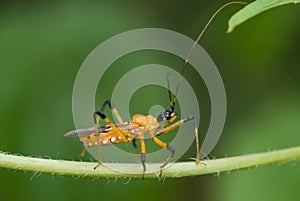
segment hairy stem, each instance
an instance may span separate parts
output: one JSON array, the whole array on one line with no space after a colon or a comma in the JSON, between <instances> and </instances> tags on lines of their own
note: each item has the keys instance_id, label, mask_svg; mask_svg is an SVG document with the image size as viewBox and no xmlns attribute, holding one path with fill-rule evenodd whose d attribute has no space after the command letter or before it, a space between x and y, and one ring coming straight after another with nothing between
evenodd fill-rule
<instances>
[{"instance_id":1,"label":"hairy stem","mask_svg":"<svg viewBox=\"0 0 300 201\"><path fill-rule=\"evenodd\" d=\"M4 168L18 170L61 175L80 177L114 178L141 178L142 170L141 164L129 163L114 163L114 167L124 167L127 169L136 170L134 174L118 172L106 167L103 165L94 170L96 163L90 162L80 162L61 160L57 160L37 158L13 155L2 152L0 154L0 168ZM299 160L300 158L300 146L298 147L290 148L262 153L245 155L233 157L210 160L205 161L206 165L201 164L197 165L193 162L178 162L168 166L163 171L162 177L174 178L210 174L217 174L223 172L267 166ZM156 172L146 174L144 178L157 178L159 174L159 170ZM148 167L154 164L147 164Z\"/></svg>"}]
</instances>

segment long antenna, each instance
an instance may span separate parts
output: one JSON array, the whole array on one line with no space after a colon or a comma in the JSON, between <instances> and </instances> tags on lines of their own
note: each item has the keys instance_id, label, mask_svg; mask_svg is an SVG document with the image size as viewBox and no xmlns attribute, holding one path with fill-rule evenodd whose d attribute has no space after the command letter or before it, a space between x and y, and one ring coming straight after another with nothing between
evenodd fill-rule
<instances>
[{"instance_id":1,"label":"long antenna","mask_svg":"<svg viewBox=\"0 0 300 201\"><path fill-rule=\"evenodd\" d=\"M176 101L179 88L179 87L181 83L184 71L186 66L189 61L189 57L190 57L193 50L198 43L204 33L210 24L211 22L220 11L226 7L233 4L248 4L245 2L230 2L228 3L227 3L222 6L214 13L206 24L205 26L200 33L193 45L190 49L187 55L183 65L182 68L181 74L179 78L175 94L173 101L173 104L171 105L171 109L174 110Z\"/></svg>"}]
</instances>

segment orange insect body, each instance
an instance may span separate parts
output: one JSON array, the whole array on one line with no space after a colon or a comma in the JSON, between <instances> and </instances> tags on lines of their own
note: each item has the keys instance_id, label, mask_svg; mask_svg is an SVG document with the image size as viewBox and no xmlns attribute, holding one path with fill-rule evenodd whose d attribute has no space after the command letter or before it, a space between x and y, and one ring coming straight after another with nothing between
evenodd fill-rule
<instances>
[{"instance_id":1,"label":"orange insect body","mask_svg":"<svg viewBox=\"0 0 300 201\"><path fill-rule=\"evenodd\" d=\"M152 136L155 136L156 131L159 125L156 118L154 116L150 115L145 116L140 114L135 114L130 122L126 122L123 124L116 124L115 126L126 136L127 142L131 142L135 139L139 140L140 139L144 139L145 134L148 133ZM94 127L87 129L83 129L69 132L66 136L76 135L80 135L80 141L83 143L84 147L102 146L109 145L118 144L116 143L124 142L120 136L116 133L114 131L110 126L107 125L100 128L98 136L96 133Z\"/></svg>"}]
</instances>

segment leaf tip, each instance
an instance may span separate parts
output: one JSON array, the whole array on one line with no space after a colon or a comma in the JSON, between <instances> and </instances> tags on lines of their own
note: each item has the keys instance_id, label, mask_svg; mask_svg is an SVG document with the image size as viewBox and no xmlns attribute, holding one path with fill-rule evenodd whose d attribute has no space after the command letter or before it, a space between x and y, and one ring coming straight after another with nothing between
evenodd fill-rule
<instances>
[{"instance_id":1,"label":"leaf tip","mask_svg":"<svg viewBox=\"0 0 300 201\"><path fill-rule=\"evenodd\" d=\"M229 33L231 33L234 29L235 28L228 26L230 27L228 27L226 32Z\"/></svg>"}]
</instances>

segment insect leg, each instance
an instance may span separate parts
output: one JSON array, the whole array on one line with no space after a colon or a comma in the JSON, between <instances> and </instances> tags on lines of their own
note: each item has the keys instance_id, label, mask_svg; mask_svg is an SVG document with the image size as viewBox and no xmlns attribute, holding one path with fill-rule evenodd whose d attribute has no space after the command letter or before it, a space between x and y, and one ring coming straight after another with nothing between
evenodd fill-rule
<instances>
[{"instance_id":1,"label":"insect leg","mask_svg":"<svg viewBox=\"0 0 300 201\"><path fill-rule=\"evenodd\" d=\"M141 161L143 168L142 179L144 179L144 176L146 171L145 158L146 152L146 148L145 144L144 139L140 139L141 149L141 153L140 158L141 156Z\"/></svg>"},{"instance_id":2,"label":"insect leg","mask_svg":"<svg viewBox=\"0 0 300 201\"><path fill-rule=\"evenodd\" d=\"M123 142L127 142L128 141L123 132L115 126L116 125L112 123L101 110L96 110L94 113L93 118L94 116L94 126L96 133L96 134L99 139L100 133L99 135L98 123L100 119L100 118L104 120L106 124L108 124L116 134L120 136ZM100 145L98 145L98 158L99 162L97 166L93 168L95 169L102 164L101 156L100 151Z\"/></svg>"},{"instance_id":3,"label":"insect leg","mask_svg":"<svg viewBox=\"0 0 300 201\"><path fill-rule=\"evenodd\" d=\"M138 153L139 155L140 151L138 149L136 142L136 139L133 139L132 142L133 147L135 148L137 154Z\"/></svg>"},{"instance_id":4,"label":"insect leg","mask_svg":"<svg viewBox=\"0 0 300 201\"><path fill-rule=\"evenodd\" d=\"M86 148L84 147L80 154L77 156L80 158L84 157L84 156L86 153Z\"/></svg>"},{"instance_id":5,"label":"insect leg","mask_svg":"<svg viewBox=\"0 0 300 201\"><path fill-rule=\"evenodd\" d=\"M104 101L101 108L102 113L107 105L108 105L111 110L112 110L113 114L116 118L119 124L123 124L124 123L118 111L115 106L110 100L105 100L107 101ZM132 142L133 146L135 149L138 154L139 152L137 148L137 146L134 139Z\"/></svg>"},{"instance_id":6,"label":"insect leg","mask_svg":"<svg viewBox=\"0 0 300 201\"><path fill-rule=\"evenodd\" d=\"M184 118L169 126L163 129L162 129L156 133L156 136L162 135L169 132L174 129L180 126L184 123L189 121L192 120L194 121L194 129L196 144L196 164L203 163L201 162L200 161L200 150L199 146L198 131L197 121L195 117L191 116L187 116L189 117Z\"/></svg>"},{"instance_id":7,"label":"insect leg","mask_svg":"<svg viewBox=\"0 0 300 201\"><path fill-rule=\"evenodd\" d=\"M120 129L116 127L116 125L112 123L110 119L108 118L107 117L101 110L96 110L94 114L94 121L95 119L97 120L97 115L102 119L104 120L106 124L110 126L115 133L120 136L123 142L127 142L128 141L126 137L125 136L125 135ZM95 122L97 123L99 121Z\"/></svg>"},{"instance_id":8,"label":"insect leg","mask_svg":"<svg viewBox=\"0 0 300 201\"><path fill-rule=\"evenodd\" d=\"M174 115L171 119L166 122L161 128L164 128L173 122L177 117L177 115Z\"/></svg>"},{"instance_id":9,"label":"insect leg","mask_svg":"<svg viewBox=\"0 0 300 201\"><path fill-rule=\"evenodd\" d=\"M155 143L164 148L168 149L171 153L171 154L167 159L160 167L160 172L159 176L163 175L162 174L162 169L171 161L175 154L175 149L170 145L160 140L156 137L152 137L152 139Z\"/></svg>"},{"instance_id":10,"label":"insect leg","mask_svg":"<svg viewBox=\"0 0 300 201\"><path fill-rule=\"evenodd\" d=\"M99 141L99 135L100 137L98 123L100 119L98 115L97 117L96 111L93 115L94 123L94 128L96 133L97 139L98 137L97 141ZM102 158L100 152L100 145L97 146L98 156L98 161L99 161L97 165L93 168L95 169L101 165L102 163Z\"/></svg>"},{"instance_id":11,"label":"insect leg","mask_svg":"<svg viewBox=\"0 0 300 201\"><path fill-rule=\"evenodd\" d=\"M98 164L93 168L95 169L101 165L102 165L102 160L100 152L100 147L98 144L98 150L97 148L98 154L98 162L99 160Z\"/></svg>"},{"instance_id":12,"label":"insect leg","mask_svg":"<svg viewBox=\"0 0 300 201\"><path fill-rule=\"evenodd\" d=\"M119 113L118 112L118 111L115 106L110 100L106 100L102 105L101 110L103 112L105 108L106 105L108 105L111 110L112 110L113 114L116 118L119 124L123 124L123 121Z\"/></svg>"}]
</instances>

